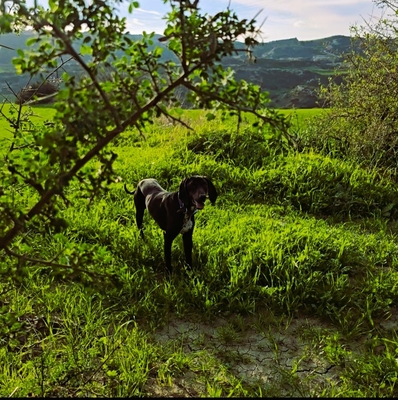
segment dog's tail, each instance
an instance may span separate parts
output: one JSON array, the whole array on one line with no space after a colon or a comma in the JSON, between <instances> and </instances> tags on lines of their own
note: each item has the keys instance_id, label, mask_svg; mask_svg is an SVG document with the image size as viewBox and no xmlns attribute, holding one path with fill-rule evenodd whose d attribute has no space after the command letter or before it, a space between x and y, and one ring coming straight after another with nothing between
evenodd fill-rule
<instances>
[{"instance_id":1,"label":"dog's tail","mask_svg":"<svg viewBox=\"0 0 398 400\"><path fill-rule=\"evenodd\" d=\"M126 184L124 184L124 188L126 192L127 193L131 195L133 195L135 192L135 190L131 191L128 190Z\"/></svg>"}]
</instances>

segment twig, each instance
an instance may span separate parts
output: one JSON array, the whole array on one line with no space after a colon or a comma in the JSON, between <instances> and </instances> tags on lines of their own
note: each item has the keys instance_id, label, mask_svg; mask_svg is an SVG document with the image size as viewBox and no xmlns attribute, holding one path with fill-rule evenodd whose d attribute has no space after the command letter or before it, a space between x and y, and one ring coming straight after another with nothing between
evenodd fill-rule
<instances>
[{"instance_id":1,"label":"twig","mask_svg":"<svg viewBox=\"0 0 398 400\"><path fill-rule=\"evenodd\" d=\"M24 255L19 254L11 250L7 246L4 249L7 255L17 258L20 261L24 261L29 262L35 264L43 264L41 265L52 267L64 269L71 269L76 272L85 273L92 277L101 277L106 278L111 276L105 274L101 274L96 272L92 272L85 269L79 268L73 265L66 265L57 263L53 261L44 260L28 257Z\"/></svg>"},{"instance_id":2,"label":"twig","mask_svg":"<svg viewBox=\"0 0 398 400\"><path fill-rule=\"evenodd\" d=\"M18 385L10 394L8 397L12 397L19 388Z\"/></svg>"},{"instance_id":3,"label":"twig","mask_svg":"<svg viewBox=\"0 0 398 400\"><path fill-rule=\"evenodd\" d=\"M166 116L166 118L171 119L172 121L180 124L189 130L191 130L193 131L194 129L182 120L179 118L173 116L167 112L163 110L162 109L161 107L157 106L156 107L161 113L162 114Z\"/></svg>"}]
</instances>

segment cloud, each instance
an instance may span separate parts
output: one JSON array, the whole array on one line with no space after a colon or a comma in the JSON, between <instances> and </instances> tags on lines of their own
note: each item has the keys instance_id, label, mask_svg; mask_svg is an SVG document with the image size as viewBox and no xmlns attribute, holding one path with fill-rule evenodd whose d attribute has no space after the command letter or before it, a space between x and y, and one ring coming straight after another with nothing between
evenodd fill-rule
<instances>
[{"instance_id":1,"label":"cloud","mask_svg":"<svg viewBox=\"0 0 398 400\"><path fill-rule=\"evenodd\" d=\"M294 28L295 27L299 27L298 28L304 25L305 23L304 21L300 20L293 23Z\"/></svg>"},{"instance_id":2,"label":"cloud","mask_svg":"<svg viewBox=\"0 0 398 400\"><path fill-rule=\"evenodd\" d=\"M128 24L132 25L145 26L145 23L144 23L140 20L136 18L133 18L129 20Z\"/></svg>"},{"instance_id":3,"label":"cloud","mask_svg":"<svg viewBox=\"0 0 398 400\"><path fill-rule=\"evenodd\" d=\"M145 10L140 8L136 8L135 10L134 8L134 12L140 12L145 13L152 14L160 16L162 16L162 14L156 11L149 10Z\"/></svg>"},{"instance_id":4,"label":"cloud","mask_svg":"<svg viewBox=\"0 0 398 400\"><path fill-rule=\"evenodd\" d=\"M372 0L254 0L200 0L199 5L201 12L213 15L229 6L241 19L250 19L254 17L262 10L256 18L259 27L264 21L262 28L263 34L263 40L267 41L291 38L295 37L301 40L313 40L335 35L350 35L350 27L363 24L380 11ZM141 8L134 9L133 14L126 16L128 28L133 33L141 33L143 26L147 32L162 33L165 27L165 22L163 18L170 9L170 3L164 4L163 0L145 0L145 9Z\"/></svg>"},{"instance_id":5,"label":"cloud","mask_svg":"<svg viewBox=\"0 0 398 400\"><path fill-rule=\"evenodd\" d=\"M146 0L145 4L146 8L137 8L133 9L133 13L129 15L126 11L124 12L126 19L126 27L129 32L135 34L141 34L143 31L150 32L162 33L164 29L165 25L163 18L167 11L169 11L169 7L164 5L162 0Z\"/></svg>"}]
</instances>

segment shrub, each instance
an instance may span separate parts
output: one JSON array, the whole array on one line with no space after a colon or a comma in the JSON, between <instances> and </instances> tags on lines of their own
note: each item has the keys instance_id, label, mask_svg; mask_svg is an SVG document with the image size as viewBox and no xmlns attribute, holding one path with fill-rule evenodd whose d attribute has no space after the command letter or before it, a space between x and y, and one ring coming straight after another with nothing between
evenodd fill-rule
<instances>
[{"instance_id":1,"label":"shrub","mask_svg":"<svg viewBox=\"0 0 398 400\"><path fill-rule=\"evenodd\" d=\"M375 215L393 218L397 215L398 209L397 194L398 186L390 180L382 177L376 171L370 172L352 163L311 153L293 154L286 157L280 157L261 170L253 172L250 185L255 198L261 198L292 205L296 208L320 216L332 216L341 218L374 216Z\"/></svg>"},{"instance_id":2,"label":"shrub","mask_svg":"<svg viewBox=\"0 0 398 400\"><path fill-rule=\"evenodd\" d=\"M47 81L43 82L37 82L30 86L22 89L18 92L16 102L18 104L24 104L27 102L32 100L37 97L37 104L46 104L54 102L54 96L48 97L58 92L58 85L52 83Z\"/></svg>"},{"instance_id":3,"label":"shrub","mask_svg":"<svg viewBox=\"0 0 398 400\"><path fill-rule=\"evenodd\" d=\"M264 165L264 160L272 154L268 146L263 133L250 127L246 127L237 131L236 128L213 130L203 129L196 131L194 135L188 136L186 145L188 149L196 154L203 154L211 156L217 161L228 162L240 167L251 168L260 168Z\"/></svg>"},{"instance_id":4,"label":"shrub","mask_svg":"<svg viewBox=\"0 0 398 400\"><path fill-rule=\"evenodd\" d=\"M327 87L321 88L320 96L330 108L328 113L318 120L312 131L312 140L318 144L324 142L328 148L336 152L340 152L372 167L377 166L383 168L396 168L398 160L398 147L397 122L398 104L396 94L398 87L398 81L396 77L397 63L397 17L398 3L394 1L386 1L382 0L376 2L378 6L392 12L386 12L386 18L373 19L363 27L354 28L353 51L345 56L344 79L343 84L337 84L331 81Z\"/></svg>"}]
</instances>

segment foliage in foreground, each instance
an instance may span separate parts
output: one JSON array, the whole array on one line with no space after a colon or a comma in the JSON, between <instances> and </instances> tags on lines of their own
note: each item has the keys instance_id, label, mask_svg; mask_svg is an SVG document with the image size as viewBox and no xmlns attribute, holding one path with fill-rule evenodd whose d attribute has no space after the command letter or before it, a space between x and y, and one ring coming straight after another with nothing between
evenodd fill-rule
<instances>
[{"instance_id":1,"label":"foliage in foreground","mask_svg":"<svg viewBox=\"0 0 398 400\"><path fill-rule=\"evenodd\" d=\"M51 259L33 258L28 247L23 244L23 237L29 230L63 232L67 222L59 216L62 208L69 203L69 187L79 185L82 196L94 199L106 190L107 185L116 180L113 165L117 155L108 146L126 130L133 127L142 133L155 117L163 116L169 120L182 123L178 115L170 115L169 104L179 105L176 90L183 88L192 104L240 117L245 110L254 115L257 129L261 131L270 127L281 135L286 135L287 123L284 116L267 107L270 101L267 92L262 92L258 86L235 79L231 70L223 70L220 59L237 51L246 51L249 56L259 31L255 20L239 19L235 12L229 8L212 16L201 13L198 1L180 0L169 0L170 10L166 17L165 41L179 63L161 60L162 48L154 46L154 34L144 34L140 40L133 41L126 31L126 19L118 16L117 5L124 6L123 1L93 1L89 3L77 0L66 2L48 2L48 7L36 4L30 5L22 1L0 1L1 34L30 28L37 34L28 41L29 51L18 50L18 56L13 61L17 72L36 76L42 74L44 81L60 71L64 64L73 60L84 73L81 77L63 71L61 89L53 96L55 113L51 121L35 126L25 121L21 103L25 98L16 98L19 106L11 117L1 109L0 114L9 121L13 137L0 169L0 259L11 264L8 273L28 260L54 266L61 263L55 254ZM95 262L96 254L90 254L81 247L66 265L78 271L83 263ZM44 83L35 89L31 104L36 102ZM140 6L137 1L131 1L127 7L131 13ZM235 49L237 38L245 42L245 49ZM28 201L24 190L25 186L30 188ZM99 168L92 168L94 161L99 161ZM215 118L214 113L209 112L207 118Z\"/></svg>"}]
</instances>

